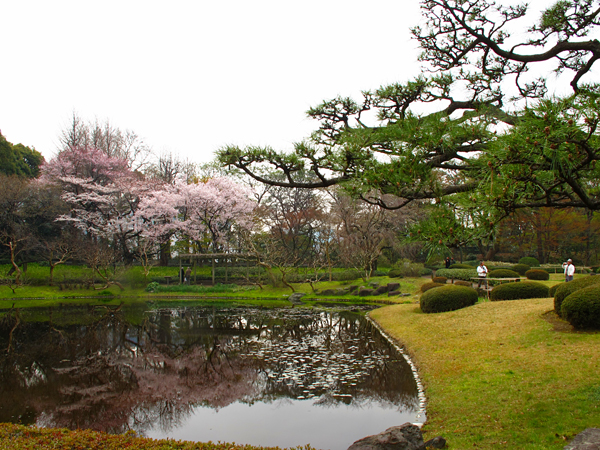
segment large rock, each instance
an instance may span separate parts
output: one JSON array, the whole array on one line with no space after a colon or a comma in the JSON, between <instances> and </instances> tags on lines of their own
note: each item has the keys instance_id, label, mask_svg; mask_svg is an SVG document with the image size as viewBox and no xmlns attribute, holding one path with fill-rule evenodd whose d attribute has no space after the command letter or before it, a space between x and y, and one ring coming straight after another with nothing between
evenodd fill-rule
<instances>
[{"instance_id":1,"label":"large rock","mask_svg":"<svg viewBox=\"0 0 600 450\"><path fill-rule=\"evenodd\" d=\"M389 283L387 284L389 291L395 291L400 289L400 283L395 282L393 283Z\"/></svg>"},{"instance_id":2,"label":"large rock","mask_svg":"<svg viewBox=\"0 0 600 450\"><path fill-rule=\"evenodd\" d=\"M368 436L353 443L347 450L420 450L424 443L421 431L419 427L410 423L405 423L403 425L389 428L383 432L376 435Z\"/></svg>"},{"instance_id":3,"label":"large rock","mask_svg":"<svg viewBox=\"0 0 600 450\"><path fill-rule=\"evenodd\" d=\"M373 289L363 288L360 288L358 294L360 296L372 296L375 291Z\"/></svg>"},{"instance_id":4,"label":"large rock","mask_svg":"<svg viewBox=\"0 0 600 450\"><path fill-rule=\"evenodd\" d=\"M423 437L419 427L410 423L405 423L403 425L389 428L380 434L366 437L355 442L347 450L424 450L427 448L445 448L446 441L442 438L438 437L426 442L423 441Z\"/></svg>"},{"instance_id":5,"label":"large rock","mask_svg":"<svg viewBox=\"0 0 600 450\"><path fill-rule=\"evenodd\" d=\"M301 298L307 294L304 293L297 292L292 294L288 297L288 301L295 305L302 305L305 303L301 301Z\"/></svg>"},{"instance_id":6,"label":"large rock","mask_svg":"<svg viewBox=\"0 0 600 450\"><path fill-rule=\"evenodd\" d=\"M373 295L380 295L386 293L390 290L387 284L386 286L381 286L379 287L375 290Z\"/></svg>"},{"instance_id":7,"label":"large rock","mask_svg":"<svg viewBox=\"0 0 600 450\"><path fill-rule=\"evenodd\" d=\"M588 428L583 431L574 437L570 444L564 447L564 450L600 450L600 428Z\"/></svg>"}]
</instances>

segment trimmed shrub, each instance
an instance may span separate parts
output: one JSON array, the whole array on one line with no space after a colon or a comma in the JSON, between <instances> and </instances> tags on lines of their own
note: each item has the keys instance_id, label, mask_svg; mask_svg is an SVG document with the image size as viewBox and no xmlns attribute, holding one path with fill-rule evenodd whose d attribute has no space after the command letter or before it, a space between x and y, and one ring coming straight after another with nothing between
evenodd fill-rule
<instances>
[{"instance_id":1,"label":"trimmed shrub","mask_svg":"<svg viewBox=\"0 0 600 450\"><path fill-rule=\"evenodd\" d=\"M557 283L559 284L554 285L549 288L549 295L550 297L554 297L557 289L561 284L562 283Z\"/></svg>"},{"instance_id":2,"label":"trimmed shrub","mask_svg":"<svg viewBox=\"0 0 600 450\"><path fill-rule=\"evenodd\" d=\"M561 308L561 316L571 324L575 329L600 329L600 286L591 286L586 288L580 289L567 296L562 303Z\"/></svg>"},{"instance_id":3,"label":"trimmed shrub","mask_svg":"<svg viewBox=\"0 0 600 450\"><path fill-rule=\"evenodd\" d=\"M436 276L442 276L448 279L470 281L472 277L477 277L477 272L473 267L468 269L440 269L436 272Z\"/></svg>"},{"instance_id":4,"label":"trimmed shrub","mask_svg":"<svg viewBox=\"0 0 600 450\"><path fill-rule=\"evenodd\" d=\"M517 264L513 266L512 265L512 270L518 273L519 275L524 276L527 271L531 269L531 268L529 265L525 264Z\"/></svg>"},{"instance_id":5,"label":"trimmed shrub","mask_svg":"<svg viewBox=\"0 0 600 450\"><path fill-rule=\"evenodd\" d=\"M589 277L582 278L568 282L560 283L557 288L555 292L554 299L554 309L557 315L562 317L561 306L564 299L576 291L580 289L588 287L596 284L600 284L600 277L596 276L587 276Z\"/></svg>"},{"instance_id":6,"label":"trimmed shrub","mask_svg":"<svg viewBox=\"0 0 600 450\"><path fill-rule=\"evenodd\" d=\"M456 263L449 266L449 269L472 269L473 267L472 265L460 263Z\"/></svg>"},{"instance_id":7,"label":"trimmed shrub","mask_svg":"<svg viewBox=\"0 0 600 450\"><path fill-rule=\"evenodd\" d=\"M541 283L535 282L524 281L520 282L514 282L502 284L494 287L490 293L490 301L512 300L535 298L544 298L549 297L548 291L549 290L547 286Z\"/></svg>"},{"instance_id":8,"label":"trimmed shrub","mask_svg":"<svg viewBox=\"0 0 600 450\"><path fill-rule=\"evenodd\" d=\"M529 269L525 274L526 278L532 280L549 280L549 273L546 271L542 269Z\"/></svg>"},{"instance_id":9,"label":"trimmed shrub","mask_svg":"<svg viewBox=\"0 0 600 450\"><path fill-rule=\"evenodd\" d=\"M512 270L508 269L497 269L493 270L488 273L488 277L493 278L519 278L520 276L518 273Z\"/></svg>"},{"instance_id":10,"label":"trimmed shrub","mask_svg":"<svg viewBox=\"0 0 600 450\"><path fill-rule=\"evenodd\" d=\"M453 285L446 285L428 291L423 294L420 299L420 304L421 310L425 313L431 313L451 311L474 305L478 300L478 296L476 291L470 287Z\"/></svg>"},{"instance_id":11,"label":"trimmed shrub","mask_svg":"<svg viewBox=\"0 0 600 450\"><path fill-rule=\"evenodd\" d=\"M433 282L442 284L446 284L447 280L447 278L443 276L434 276L432 280Z\"/></svg>"},{"instance_id":12,"label":"trimmed shrub","mask_svg":"<svg viewBox=\"0 0 600 450\"><path fill-rule=\"evenodd\" d=\"M455 285L464 286L472 287L472 282L468 281L460 280L456 280L454 283Z\"/></svg>"},{"instance_id":13,"label":"trimmed shrub","mask_svg":"<svg viewBox=\"0 0 600 450\"><path fill-rule=\"evenodd\" d=\"M540 263L536 258L532 257L524 257L520 259L519 259L518 263L521 264L525 264L530 266L531 267L539 267L540 265Z\"/></svg>"},{"instance_id":14,"label":"trimmed shrub","mask_svg":"<svg viewBox=\"0 0 600 450\"><path fill-rule=\"evenodd\" d=\"M424 284L421 286L421 292L423 292L423 293L433 288L438 288L436 287L444 286L444 284L433 282L429 282Z\"/></svg>"}]
</instances>

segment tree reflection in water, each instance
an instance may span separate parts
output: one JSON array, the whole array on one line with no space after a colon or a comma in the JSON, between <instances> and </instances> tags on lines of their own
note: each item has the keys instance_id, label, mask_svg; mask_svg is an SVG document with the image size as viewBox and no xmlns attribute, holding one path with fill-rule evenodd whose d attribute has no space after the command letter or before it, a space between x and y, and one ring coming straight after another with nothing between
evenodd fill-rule
<instances>
[{"instance_id":1,"label":"tree reflection in water","mask_svg":"<svg viewBox=\"0 0 600 450\"><path fill-rule=\"evenodd\" d=\"M417 387L408 365L363 316L350 312L331 312L296 308L282 309L191 307L168 309L152 309L146 304L116 308L81 306L6 312L0 323L0 421L53 427L86 428L120 434L131 429L143 433L151 429L168 430L178 426L199 406L221 409L234 402L271 402L281 398L306 399L319 406L332 408L341 403L359 406L379 404L410 412L418 410Z\"/></svg>"}]
</instances>

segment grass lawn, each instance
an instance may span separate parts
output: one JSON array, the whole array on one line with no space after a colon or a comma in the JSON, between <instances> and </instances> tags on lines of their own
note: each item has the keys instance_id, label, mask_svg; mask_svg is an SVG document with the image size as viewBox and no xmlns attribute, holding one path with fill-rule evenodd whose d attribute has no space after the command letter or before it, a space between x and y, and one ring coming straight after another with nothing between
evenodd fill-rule
<instances>
[{"instance_id":1,"label":"grass lawn","mask_svg":"<svg viewBox=\"0 0 600 450\"><path fill-rule=\"evenodd\" d=\"M573 332L568 324L557 319L553 313L553 298L492 302L486 301L458 311L424 315L417 304L394 305L373 311L370 315L395 338L404 345L418 367L426 390L427 402L427 422L423 428L426 439L440 435L446 438L450 449L562 449L572 437L586 428L600 426L600 333Z\"/></svg>"}]
</instances>

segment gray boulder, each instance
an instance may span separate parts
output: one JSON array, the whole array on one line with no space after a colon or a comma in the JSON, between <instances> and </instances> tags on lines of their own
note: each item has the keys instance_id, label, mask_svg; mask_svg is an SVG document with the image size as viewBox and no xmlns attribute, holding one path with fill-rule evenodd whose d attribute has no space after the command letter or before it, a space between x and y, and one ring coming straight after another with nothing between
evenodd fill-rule
<instances>
[{"instance_id":1,"label":"gray boulder","mask_svg":"<svg viewBox=\"0 0 600 450\"><path fill-rule=\"evenodd\" d=\"M364 288L360 288L359 292L358 293L359 296L372 296L375 291L372 289Z\"/></svg>"},{"instance_id":2,"label":"gray boulder","mask_svg":"<svg viewBox=\"0 0 600 450\"><path fill-rule=\"evenodd\" d=\"M600 428L588 428L576 435L569 445L565 446L563 450L600 450Z\"/></svg>"},{"instance_id":3,"label":"gray boulder","mask_svg":"<svg viewBox=\"0 0 600 450\"><path fill-rule=\"evenodd\" d=\"M440 437L424 442L422 434L419 427L410 423L406 423L399 426L389 428L383 432L376 435L365 437L353 443L347 450L425 450L427 447L432 448L444 448L446 443L444 439Z\"/></svg>"},{"instance_id":4,"label":"gray boulder","mask_svg":"<svg viewBox=\"0 0 600 450\"><path fill-rule=\"evenodd\" d=\"M388 285L384 285L386 286L381 286L376 289L373 295L380 295L388 292L389 290L389 289Z\"/></svg>"},{"instance_id":5,"label":"gray boulder","mask_svg":"<svg viewBox=\"0 0 600 450\"><path fill-rule=\"evenodd\" d=\"M305 303L301 301L301 298L307 294L298 292L292 294L288 297L288 301L289 301L293 304L297 305L301 305Z\"/></svg>"},{"instance_id":6,"label":"gray boulder","mask_svg":"<svg viewBox=\"0 0 600 450\"><path fill-rule=\"evenodd\" d=\"M324 296L338 295L336 291L337 290L331 289L326 289L318 293L321 295Z\"/></svg>"},{"instance_id":7,"label":"gray boulder","mask_svg":"<svg viewBox=\"0 0 600 450\"><path fill-rule=\"evenodd\" d=\"M388 283L387 286L390 292L391 291L395 291L400 289L400 283L395 282L393 283Z\"/></svg>"}]
</instances>

